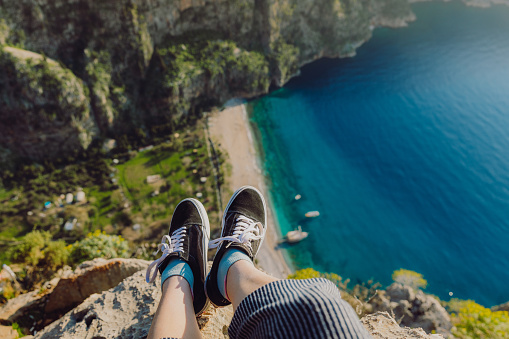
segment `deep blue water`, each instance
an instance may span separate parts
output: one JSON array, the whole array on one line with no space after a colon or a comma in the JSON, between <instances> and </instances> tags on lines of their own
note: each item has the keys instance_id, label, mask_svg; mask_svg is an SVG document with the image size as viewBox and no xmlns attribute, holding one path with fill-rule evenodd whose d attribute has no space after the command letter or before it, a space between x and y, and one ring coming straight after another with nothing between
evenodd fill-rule
<instances>
[{"instance_id":1,"label":"deep blue water","mask_svg":"<svg viewBox=\"0 0 509 339\"><path fill-rule=\"evenodd\" d=\"M448 3L437 2L413 4L418 19L407 28L375 30L372 39L361 47L354 58L319 61L304 67L301 75L282 88L253 102L252 120L259 130L264 153L264 167L272 185L272 197L283 234L299 225L310 234L309 238L289 249L289 255L297 268L312 267L323 272L335 272L355 282L373 279L387 285L394 270L404 268L422 273L428 281L427 291L447 300L451 291L455 297L474 300L489 307L509 300L509 7L495 6L489 9L470 8L458 2ZM309 210L320 210L321 217L306 220L302 215ZM304 197L299 201L292 200L297 192Z\"/></svg>"}]
</instances>

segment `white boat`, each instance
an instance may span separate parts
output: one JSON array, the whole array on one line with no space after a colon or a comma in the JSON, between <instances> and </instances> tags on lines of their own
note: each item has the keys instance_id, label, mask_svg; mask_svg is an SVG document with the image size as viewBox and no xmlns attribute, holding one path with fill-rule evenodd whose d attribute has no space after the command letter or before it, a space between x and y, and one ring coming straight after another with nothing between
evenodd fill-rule
<instances>
[{"instance_id":1,"label":"white boat","mask_svg":"<svg viewBox=\"0 0 509 339\"><path fill-rule=\"evenodd\" d=\"M320 215L319 211L310 211L306 213L305 212L305 216L309 218L316 217Z\"/></svg>"},{"instance_id":2,"label":"white boat","mask_svg":"<svg viewBox=\"0 0 509 339\"><path fill-rule=\"evenodd\" d=\"M308 232L303 232L300 225L299 227L298 225L298 229L293 231L288 232L286 235L286 241L289 243L295 243L300 241L308 237Z\"/></svg>"}]
</instances>

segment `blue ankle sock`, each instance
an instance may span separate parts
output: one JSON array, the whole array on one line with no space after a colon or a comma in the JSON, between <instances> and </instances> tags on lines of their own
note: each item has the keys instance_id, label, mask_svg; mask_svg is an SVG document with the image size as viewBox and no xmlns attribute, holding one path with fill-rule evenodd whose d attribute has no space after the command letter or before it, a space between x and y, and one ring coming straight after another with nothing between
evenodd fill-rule
<instances>
[{"instance_id":1,"label":"blue ankle sock","mask_svg":"<svg viewBox=\"0 0 509 339\"><path fill-rule=\"evenodd\" d=\"M232 248L226 251L221 260L219 264L217 276L217 281L219 290L224 298L228 299L226 291L226 279L229 268L236 262L240 260L246 260L251 263L252 262L248 255L244 252L240 250Z\"/></svg>"},{"instance_id":2,"label":"blue ankle sock","mask_svg":"<svg viewBox=\"0 0 509 339\"><path fill-rule=\"evenodd\" d=\"M182 260L177 258L172 258L163 272L161 278L161 287L165 281L172 276L181 276L186 279L189 284L192 292L194 281L194 276L190 266L186 262Z\"/></svg>"}]
</instances>

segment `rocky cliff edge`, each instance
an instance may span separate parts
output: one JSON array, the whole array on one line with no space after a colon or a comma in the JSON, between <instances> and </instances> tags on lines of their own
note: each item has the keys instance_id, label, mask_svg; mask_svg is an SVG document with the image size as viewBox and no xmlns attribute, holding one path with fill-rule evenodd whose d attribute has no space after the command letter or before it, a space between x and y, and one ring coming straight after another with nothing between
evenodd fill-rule
<instances>
[{"instance_id":1,"label":"rocky cliff edge","mask_svg":"<svg viewBox=\"0 0 509 339\"><path fill-rule=\"evenodd\" d=\"M37 324L31 327L36 338L143 338L147 335L161 295L161 288L159 279L153 284L146 284L145 279L145 270L149 262L135 259L97 259L80 265L75 271L62 272L61 276L45 286L45 292L35 291L11 300L0 309L0 316L2 323L6 324L23 319L34 319L47 309L50 314L74 307L60 318L38 331L34 330ZM410 328L400 326L388 312L379 312L362 317L361 321L374 338L442 338L442 335L429 335L421 328ZM223 308L210 307L198 321L201 330L205 338L226 338L228 327L233 315L232 306ZM388 294L395 300L397 295L402 301L407 288L395 285ZM15 337L15 333L5 326L1 328L6 337ZM383 294L381 298L386 301L387 295ZM416 324L409 323L412 327Z\"/></svg>"}]
</instances>

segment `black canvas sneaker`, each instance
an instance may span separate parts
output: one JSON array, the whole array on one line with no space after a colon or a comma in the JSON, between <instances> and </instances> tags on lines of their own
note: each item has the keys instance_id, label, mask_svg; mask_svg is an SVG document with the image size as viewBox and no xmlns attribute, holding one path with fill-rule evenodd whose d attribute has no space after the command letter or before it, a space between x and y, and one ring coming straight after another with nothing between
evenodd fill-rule
<instances>
[{"instance_id":1,"label":"black canvas sneaker","mask_svg":"<svg viewBox=\"0 0 509 339\"><path fill-rule=\"evenodd\" d=\"M213 248L218 247L211 270L206 280L205 287L206 293L211 302L218 307L226 306L232 303L220 294L217 282L217 276L219 264L225 252L230 248L238 249L246 253L253 261L264 239L267 224L266 219L266 206L265 201L262 195L256 188L249 186L243 186L234 193L225 209L222 221L222 226L221 237L209 243L209 248Z\"/></svg>"},{"instance_id":2,"label":"black canvas sneaker","mask_svg":"<svg viewBox=\"0 0 509 339\"><path fill-rule=\"evenodd\" d=\"M204 207L197 199L189 198L181 201L174 210L170 225L169 235L163 236L161 243L157 249L163 252L162 256L158 259L151 263L147 271L146 278L147 282L153 282L157 275L157 271L150 277L151 270L156 266L162 275L171 258L178 258L184 260L191 268L194 276L193 297L193 304L196 316L200 316L206 309L209 303L204 291L204 284L207 266L207 260L208 242L210 238L210 229L208 217Z\"/></svg>"}]
</instances>

